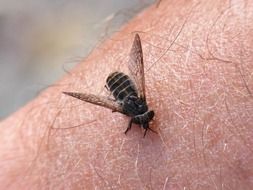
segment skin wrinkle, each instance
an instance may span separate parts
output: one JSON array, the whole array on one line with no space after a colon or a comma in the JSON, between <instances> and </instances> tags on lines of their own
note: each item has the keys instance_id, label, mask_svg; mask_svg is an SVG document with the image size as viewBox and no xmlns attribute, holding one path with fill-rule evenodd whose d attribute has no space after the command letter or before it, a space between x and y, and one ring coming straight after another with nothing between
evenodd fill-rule
<instances>
[{"instance_id":1,"label":"skin wrinkle","mask_svg":"<svg viewBox=\"0 0 253 190\"><path fill-rule=\"evenodd\" d=\"M25 179L29 173L30 173L33 168L39 152L42 146L43 142L43 140L42 139L39 143L39 147L38 150L35 149L35 146L31 144L29 144L25 141L22 141L25 143L19 143L19 144L28 149L29 147L31 151L32 151L35 156L36 157L33 159L29 159L31 158L26 157L25 163L27 163L27 167L23 172L24 175L22 175L21 180L23 179ZM19 134L23 135L24 134L23 130L24 130L23 122L19 125L19 129L17 129L21 132L17 134ZM20 181L20 178L18 181L18 176L13 175L13 181L17 180L17 182ZM32 107L32 108L28 110L28 113L35 110L33 109L36 107ZM7 187L12 187L12 180L8 185L7 183ZM41 137L44 138L46 137L46 133L42 132L43 136ZM25 137L21 136L24 138L20 138L21 140L25 139ZM22 149L18 151L23 151L23 149ZM36 144L37 144L36 142L32 142ZM37 151L36 155L35 154L36 150ZM38 129L41 130L45 130L43 129ZM28 134L29 136L29 133Z\"/></svg>"},{"instance_id":2,"label":"skin wrinkle","mask_svg":"<svg viewBox=\"0 0 253 190\"><path fill-rule=\"evenodd\" d=\"M150 173L149 171L150 175L149 180L150 183L148 187L148 189L149 189L153 190L152 181L152 168L150 166L149 169Z\"/></svg>"},{"instance_id":3,"label":"skin wrinkle","mask_svg":"<svg viewBox=\"0 0 253 190\"><path fill-rule=\"evenodd\" d=\"M42 133L44 134L40 142L39 143L36 155L33 160L32 160L30 165L28 167L25 173L24 178L29 175L32 171L36 164L36 162L39 156L39 154L45 147L42 146L45 145L47 150L49 150L47 146L49 145L48 143L49 141L50 127L45 129L47 130L46 131ZM54 122L57 117L54 117L54 119L51 125L49 126L53 126ZM59 112L55 115L59 115L60 111ZM47 142L46 143L46 144L43 143ZM47 139L46 141L44 140Z\"/></svg>"},{"instance_id":4,"label":"skin wrinkle","mask_svg":"<svg viewBox=\"0 0 253 190\"><path fill-rule=\"evenodd\" d=\"M113 188L110 184L103 176L98 173L97 169L93 166L92 167L93 169L97 175L106 185L108 187L111 189L113 189Z\"/></svg>"},{"instance_id":5,"label":"skin wrinkle","mask_svg":"<svg viewBox=\"0 0 253 190\"><path fill-rule=\"evenodd\" d=\"M134 166L135 164L135 173L137 177L138 178L142 188L143 186L141 179L139 175L138 168L138 163L140 150L140 146L138 143L137 149L137 153L135 162Z\"/></svg>"},{"instance_id":6,"label":"skin wrinkle","mask_svg":"<svg viewBox=\"0 0 253 190\"><path fill-rule=\"evenodd\" d=\"M73 167L72 169L71 167L69 171L67 171L67 170L63 172L63 175L62 176L58 176L59 179L59 177L61 178L58 184L54 185L57 187L62 187L62 188L66 187L67 180L70 175L71 177L71 175L78 166L79 166L80 162L82 159L80 158Z\"/></svg>"},{"instance_id":7,"label":"skin wrinkle","mask_svg":"<svg viewBox=\"0 0 253 190\"><path fill-rule=\"evenodd\" d=\"M104 109L69 99L61 95L63 100L58 102L59 106L65 101L69 102L69 107L65 108L56 120L55 127L63 127L62 122L67 126L75 126L71 124L84 121L91 116L96 122L92 125L85 124L79 128L78 127L68 130L58 130L50 136L50 153L40 151L38 162L48 166L37 166L42 170L32 173L37 175L43 173L38 181L50 182L47 187L56 187L61 182L58 178L57 172L62 172L61 167L66 172L62 177L68 176L65 182L70 188L71 180L76 180L75 170L79 172L82 179L86 182L88 187L108 187L112 189L121 175L120 188L127 188L131 182L138 182L133 174L137 172L143 188L148 187L150 174L145 175L146 166L152 167L152 182L154 189L159 188L213 189L222 187L226 189L250 189L250 183L246 181L242 164L235 162L242 160L246 162L246 157L237 157L245 151L249 151L250 139L246 139L245 133L249 130L250 116L252 109L248 108L246 116L243 105L247 103L247 97L242 93L242 88L238 88L239 83L232 84L233 76L237 78L250 69L245 60L239 62L245 65L245 69L238 71L238 67L228 68L235 63L223 55L227 52L222 52L222 58L216 58L212 56L207 56L200 51L193 52L189 46L189 39L194 49L196 38L188 38L187 33L191 36L197 33L193 30L188 31L193 18L190 19L177 41L173 46L173 51L168 51L147 74L147 87L149 103L156 111L156 119L152 126L158 127L159 135L148 134L146 139L138 141L141 137L140 130L137 126L133 126L132 132L125 137L122 133L129 118L116 114ZM90 90L94 91L104 85L104 79L95 80L91 79L94 73L100 75L95 62L100 59L92 55L86 67L89 73L80 65L78 73L69 84L72 89L83 91ZM119 41L111 48L100 48L99 52L108 54L108 58L103 58L103 63L117 62L115 67L108 65L107 69L101 63L101 69L105 74L126 64L126 58L123 58L128 52L132 39L130 35L126 38L116 37L127 41ZM152 58L159 54L152 49L146 51L147 43L142 49L154 56L144 56L147 62L152 63ZM82 176L87 164L95 164L92 168L93 177ZM150 38L159 39L152 33L156 32L154 28L151 34L145 32L140 36L148 42ZM40 126L35 130L38 134L33 135L39 137L43 137L46 129ZM48 127L57 115L51 115L49 119L40 123ZM217 53L214 49L219 47L213 47L213 36L210 42L210 50ZM159 160L156 149L165 150ZM82 83L87 80L90 86L89 90L84 88ZM60 163L56 170L54 156ZM220 29L209 30L212 36ZM57 113L58 104L54 104L56 110L47 113ZM115 56L114 51L118 48L121 54ZM153 87L156 77L161 81ZM167 76L162 72L165 68L169 71ZM23 126L24 131L28 122L24 121ZM157 91L162 97L157 99ZM38 110L36 114L38 118L41 112ZM80 167L75 167L75 163L80 163ZM136 141L140 146L137 152ZM115 121L110 125L111 117ZM39 134L40 130L44 131L43 135ZM239 148L233 152L233 147ZM46 175L46 168L50 169ZM47 111L46 105L43 114ZM109 126L104 126L106 121ZM148 144L151 140L155 143ZM198 40L204 40L200 36ZM190 89L189 86L189 80L191 80ZM66 156L58 156L59 153ZM93 185L89 185L93 179ZM227 145L223 144L226 139ZM225 124L223 129L221 123ZM195 28L196 31L202 28ZM232 75L228 76L229 71ZM97 158L106 158L101 160ZM121 48L119 44L123 44ZM94 89L90 87L94 85ZM240 99L242 95L244 99ZM127 139L125 143L123 139Z\"/></svg>"},{"instance_id":8,"label":"skin wrinkle","mask_svg":"<svg viewBox=\"0 0 253 190\"><path fill-rule=\"evenodd\" d=\"M247 144L244 139L244 138L243 134L242 136L239 129L235 123L233 121L233 116L232 118L231 113L228 106L226 101L225 100L226 109L229 116L230 121L231 120L230 124L231 122L231 126L237 131L233 132L233 133L237 135L239 134L239 136L242 141L243 142L244 142L245 147L247 147L249 151L251 151L253 153L252 147Z\"/></svg>"},{"instance_id":9,"label":"skin wrinkle","mask_svg":"<svg viewBox=\"0 0 253 190\"><path fill-rule=\"evenodd\" d=\"M168 181L169 177L166 177L163 188L163 190L166 190L166 188Z\"/></svg>"},{"instance_id":10,"label":"skin wrinkle","mask_svg":"<svg viewBox=\"0 0 253 190\"><path fill-rule=\"evenodd\" d=\"M213 186L214 184L215 189L219 189L218 188L216 184L211 176L212 176L212 169L209 165L207 161L205 151L204 135L203 133L202 141L203 145L202 143L203 149L203 151L202 152L205 165L208 170L207 170L209 174L207 177L208 177L211 182L212 180ZM208 128L209 127L206 127L206 131Z\"/></svg>"}]
</instances>

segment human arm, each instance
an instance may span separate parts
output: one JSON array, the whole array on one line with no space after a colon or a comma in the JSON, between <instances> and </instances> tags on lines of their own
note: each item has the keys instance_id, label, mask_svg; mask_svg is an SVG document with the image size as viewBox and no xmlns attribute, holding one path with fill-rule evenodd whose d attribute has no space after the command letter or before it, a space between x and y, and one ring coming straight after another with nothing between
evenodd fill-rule
<instances>
[{"instance_id":1,"label":"human arm","mask_svg":"<svg viewBox=\"0 0 253 190\"><path fill-rule=\"evenodd\" d=\"M66 77L39 95L36 99L1 123L0 132L1 168L0 183L1 189L7 186L13 189L23 189L28 186L32 189L60 189L65 188L80 189L149 189L252 189L253 164L252 135L253 112L252 87L253 56L252 52L253 38L252 3L244 4L240 2L234 5L212 1L197 3L181 1L162 1L158 8L152 7L143 12L98 48ZM135 31L138 31L142 39L145 69L147 100L150 107L155 110L156 116L151 127L158 131L158 135L150 133L143 139L141 129L134 125L126 137L123 133L129 121L128 117L97 106L79 101L60 93L64 91L72 91L87 92L99 94L109 73L116 70L127 72L128 55Z\"/></svg>"}]
</instances>

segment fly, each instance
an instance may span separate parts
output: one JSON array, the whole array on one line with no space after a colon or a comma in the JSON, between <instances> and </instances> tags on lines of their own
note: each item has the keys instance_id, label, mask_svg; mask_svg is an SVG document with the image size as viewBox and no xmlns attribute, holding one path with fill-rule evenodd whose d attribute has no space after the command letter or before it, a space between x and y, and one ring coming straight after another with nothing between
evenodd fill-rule
<instances>
[{"instance_id":1,"label":"fly","mask_svg":"<svg viewBox=\"0 0 253 190\"><path fill-rule=\"evenodd\" d=\"M112 110L112 111L116 111L131 117L127 128L125 134L131 129L133 123L140 125L145 131L143 136L145 137L147 130L151 130L153 133L158 133L149 127L149 123L153 118L155 114L153 110L149 110L146 100L145 91L145 83L144 68L142 47L140 38L138 34L136 34L133 42L130 54L130 60L128 66L130 72L130 76L127 75L121 72L114 72L110 74L107 78L106 83L106 88L111 92L115 99L116 100L111 100L107 97L99 96L85 93L67 92L62 92L65 94L74 97L83 101L108 108Z\"/></svg>"}]
</instances>

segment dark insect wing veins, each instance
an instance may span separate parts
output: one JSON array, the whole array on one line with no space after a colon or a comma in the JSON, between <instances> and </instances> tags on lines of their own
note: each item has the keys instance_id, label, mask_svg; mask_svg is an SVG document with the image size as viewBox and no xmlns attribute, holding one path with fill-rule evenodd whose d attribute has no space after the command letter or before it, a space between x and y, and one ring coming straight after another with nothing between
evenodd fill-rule
<instances>
[{"instance_id":1,"label":"dark insect wing veins","mask_svg":"<svg viewBox=\"0 0 253 190\"><path fill-rule=\"evenodd\" d=\"M130 72L130 75L134 82L137 88L138 94L138 95L142 100L146 101L145 92L145 83L144 70L143 55L141 42L140 37L138 34L136 34L134 40L130 53L130 59L128 64L128 68Z\"/></svg>"},{"instance_id":2,"label":"dark insect wing veins","mask_svg":"<svg viewBox=\"0 0 253 190\"><path fill-rule=\"evenodd\" d=\"M106 97L94 95L92 94L81 93L71 92L63 92L63 94L65 94L81 100L87 102L104 107L112 110L113 111L123 113L122 108L118 103L111 100Z\"/></svg>"}]
</instances>

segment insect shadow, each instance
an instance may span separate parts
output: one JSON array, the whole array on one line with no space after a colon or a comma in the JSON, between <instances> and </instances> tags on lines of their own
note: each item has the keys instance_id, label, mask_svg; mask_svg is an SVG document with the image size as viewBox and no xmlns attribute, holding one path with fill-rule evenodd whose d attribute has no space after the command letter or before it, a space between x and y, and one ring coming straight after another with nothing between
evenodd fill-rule
<instances>
[{"instance_id":1,"label":"insect shadow","mask_svg":"<svg viewBox=\"0 0 253 190\"><path fill-rule=\"evenodd\" d=\"M125 134L130 130L133 123L140 125L145 130L143 138L146 136L147 130L151 130L153 133L158 133L149 127L149 123L153 118L155 114L153 110L149 110L146 100L145 89L145 79L144 70L143 55L141 42L140 35L136 34L133 42L130 54L130 60L128 64L128 68L130 72L130 76L127 75L121 72L114 72L109 75L106 80L106 88L110 91L114 98L114 100L110 99L107 97L90 94L86 93L70 92L62 92L65 94L81 100L87 102L107 108L111 109L114 112L119 112L128 116L131 117L127 129L125 130Z\"/></svg>"}]
</instances>

